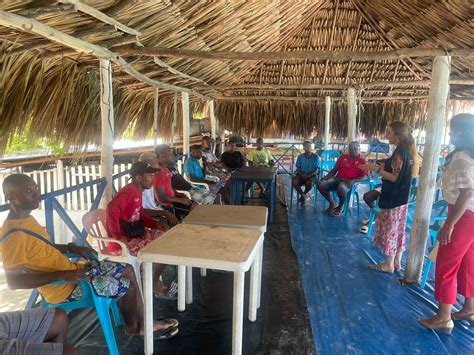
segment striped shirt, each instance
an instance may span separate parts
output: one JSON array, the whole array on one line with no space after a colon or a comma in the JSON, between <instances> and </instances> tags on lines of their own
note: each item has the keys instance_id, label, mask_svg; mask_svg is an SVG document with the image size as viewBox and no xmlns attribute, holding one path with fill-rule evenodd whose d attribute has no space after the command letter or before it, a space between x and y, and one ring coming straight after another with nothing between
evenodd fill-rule
<instances>
[{"instance_id":1,"label":"striped shirt","mask_svg":"<svg viewBox=\"0 0 474 355\"><path fill-rule=\"evenodd\" d=\"M450 204L455 204L460 193L459 189L474 189L474 159L465 151L460 151L453 156L451 161L447 166L443 167L442 181L443 195L446 201ZM472 197L467 207L467 210L474 211L474 197Z\"/></svg>"}]
</instances>

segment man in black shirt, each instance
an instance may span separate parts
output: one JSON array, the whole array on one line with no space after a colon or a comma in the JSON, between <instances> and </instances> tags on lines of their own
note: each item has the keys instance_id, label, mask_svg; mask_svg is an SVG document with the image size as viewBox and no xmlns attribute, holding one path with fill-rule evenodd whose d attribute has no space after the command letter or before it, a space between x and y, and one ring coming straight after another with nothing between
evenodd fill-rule
<instances>
[{"instance_id":1,"label":"man in black shirt","mask_svg":"<svg viewBox=\"0 0 474 355\"><path fill-rule=\"evenodd\" d=\"M232 170L238 169L242 167L244 164L244 160L242 154L237 149L236 151L236 146L235 142L229 142L227 147L227 151L222 154L221 157L221 161L227 169Z\"/></svg>"}]
</instances>

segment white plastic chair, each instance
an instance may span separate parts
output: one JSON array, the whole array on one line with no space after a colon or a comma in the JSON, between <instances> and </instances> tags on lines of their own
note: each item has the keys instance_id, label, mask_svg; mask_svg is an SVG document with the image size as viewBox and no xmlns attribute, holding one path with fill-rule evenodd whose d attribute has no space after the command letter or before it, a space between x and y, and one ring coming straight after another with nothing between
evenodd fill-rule
<instances>
[{"instance_id":1,"label":"white plastic chair","mask_svg":"<svg viewBox=\"0 0 474 355\"><path fill-rule=\"evenodd\" d=\"M83 226L90 236L97 241L99 249L99 256L101 260L107 259L111 261L130 264L133 268L135 273L140 291L143 295L142 288L142 284L140 268L140 264L137 257L131 255L126 244L122 242L109 237L106 230L105 225L106 214L104 209L98 209L89 212L84 215L82 219ZM121 249L120 255L112 254L108 249L109 242L110 243L119 245Z\"/></svg>"}]
</instances>

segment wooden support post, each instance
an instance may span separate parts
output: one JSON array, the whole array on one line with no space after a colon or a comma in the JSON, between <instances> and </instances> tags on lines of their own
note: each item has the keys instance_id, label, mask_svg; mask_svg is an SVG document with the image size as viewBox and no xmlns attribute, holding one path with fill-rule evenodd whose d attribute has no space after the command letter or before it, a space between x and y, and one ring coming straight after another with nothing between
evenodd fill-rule
<instances>
[{"instance_id":1,"label":"wooden support post","mask_svg":"<svg viewBox=\"0 0 474 355\"><path fill-rule=\"evenodd\" d=\"M154 113L153 128L153 132L154 146L156 146L158 142L158 124L159 104L159 88L155 87L154 106Z\"/></svg>"},{"instance_id":2,"label":"wooden support post","mask_svg":"<svg viewBox=\"0 0 474 355\"><path fill-rule=\"evenodd\" d=\"M114 112L113 103L112 80L112 68L110 60L100 60L100 73L101 95L100 105L101 109L101 176L106 178L107 184L101 206L105 207L108 202L112 199L113 183L112 179L113 173L113 163L114 159L113 154L114 130Z\"/></svg>"},{"instance_id":3,"label":"wooden support post","mask_svg":"<svg viewBox=\"0 0 474 355\"><path fill-rule=\"evenodd\" d=\"M171 134L170 145L173 146L174 144L175 129L176 129L177 122L178 96L177 92L175 92L174 95L173 114L173 120L171 130Z\"/></svg>"},{"instance_id":4,"label":"wooden support post","mask_svg":"<svg viewBox=\"0 0 474 355\"><path fill-rule=\"evenodd\" d=\"M356 140L356 135L357 137L356 130L356 116L357 110L355 90L354 88L349 88L347 94L347 99L348 121L348 125L347 123L348 130L347 137L348 143L349 143Z\"/></svg>"},{"instance_id":5,"label":"wooden support post","mask_svg":"<svg viewBox=\"0 0 474 355\"><path fill-rule=\"evenodd\" d=\"M209 107L210 122L211 132L211 138L215 140L216 138L216 121L214 107L214 102L215 101L212 100L208 101Z\"/></svg>"},{"instance_id":6,"label":"wooden support post","mask_svg":"<svg viewBox=\"0 0 474 355\"><path fill-rule=\"evenodd\" d=\"M189 94L185 92L181 93L182 115L182 123L183 127L182 131L183 141L183 155L189 155L190 137L190 119L189 98Z\"/></svg>"},{"instance_id":7,"label":"wooden support post","mask_svg":"<svg viewBox=\"0 0 474 355\"><path fill-rule=\"evenodd\" d=\"M450 58L446 56L439 56L434 58L430 91L429 95L425 146L423 156L423 161L420 175L419 186L417 192L416 205L407 259L407 265L404 277L404 282L411 283L419 282L422 273L426 244L428 235L430 218L435 190L437 173L439 162L438 158L439 156L445 120L445 113L449 89L450 63Z\"/></svg>"},{"instance_id":8,"label":"wooden support post","mask_svg":"<svg viewBox=\"0 0 474 355\"><path fill-rule=\"evenodd\" d=\"M324 137L324 150L329 150L330 136L330 125L331 105L331 99L328 95L325 98L325 116Z\"/></svg>"}]
</instances>

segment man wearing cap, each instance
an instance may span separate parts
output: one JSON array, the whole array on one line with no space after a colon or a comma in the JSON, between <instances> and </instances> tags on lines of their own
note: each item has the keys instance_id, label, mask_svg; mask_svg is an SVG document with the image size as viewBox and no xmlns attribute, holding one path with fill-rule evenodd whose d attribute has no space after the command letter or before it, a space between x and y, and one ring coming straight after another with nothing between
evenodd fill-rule
<instances>
[{"instance_id":1,"label":"man wearing cap","mask_svg":"<svg viewBox=\"0 0 474 355\"><path fill-rule=\"evenodd\" d=\"M175 213L178 216L182 217L186 216L193 207L197 204L183 194L180 193L175 190L172 185L172 174L168 167L173 163L173 153L170 147L165 144L155 146L155 154L157 155L160 171L155 175L153 185L160 203L164 206L174 207Z\"/></svg>"},{"instance_id":2,"label":"man wearing cap","mask_svg":"<svg viewBox=\"0 0 474 355\"><path fill-rule=\"evenodd\" d=\"M109 237L122 241L126 243L131 254L136 256L139 250L162 235L164 231L168 229L167 225L149 217L145 214L142 205L142 194L144 190L152 188L154 176L159 170L144 162L136 162L131 167L129 173L132 181L117 192L115 196L109 203L106 209L106 227ZM153 282L155 294L162 296L166 296L170 291L159 279L166 266L161 264L154 264L154 269ZM120 246L111 242L108 247L110 252L120 252Z\"/></svg>"},{"instance_id":3,"label":"man wearing cap","mask_svg":"<svg viewBox=\"0 0 474 355\"><path fill-rule=\"evenodd\" d=\"M334 167L327 175L322 178L318 184L318 190L329 203L329 208L324 212L332 216L341 216L348 192L351 190L353 183L362 181L367 178L367 172L359 167L366 164L366 160L360 156L360 146L358 142L351 142L349 145L349 154L344 154L338 159ZM339 205L334 201L330 195L330 191L336 191L339 199Z\"/></svg>"},{"instance_id":4,"label":"man wearing cap","mask_svg":"<svg viewBox=\"0 0 474 355\"><path fill-rule=\"evenodd\" d=\"M164 210L158 200L153 187L144 190L142 194L142 204L145 214L150 217L155 218L163 218L167 220L168 225L173 226L179 223L174 214L168 211ZM139 157L139 161L144 162L156 169L160 170L160 167L158 163L158 159L155 153L151 152L145 152Z\"/></svg>"}]
</instances>

